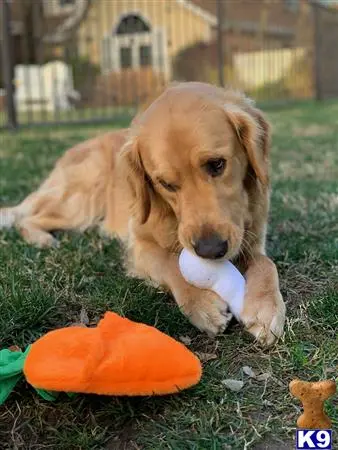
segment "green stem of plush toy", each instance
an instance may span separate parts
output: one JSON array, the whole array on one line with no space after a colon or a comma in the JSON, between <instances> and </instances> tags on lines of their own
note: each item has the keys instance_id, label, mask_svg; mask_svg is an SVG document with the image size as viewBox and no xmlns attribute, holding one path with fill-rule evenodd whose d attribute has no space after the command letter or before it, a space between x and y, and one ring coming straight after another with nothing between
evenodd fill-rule
<instances>
[{"instance_id":1,"label":"green stem of plush toy","mask_svg":"<svg viewBox=\"0 0 338 450\"><path fill-rule=\"evenodd\" d=\"M6 349L0 351L0 406L4 403L10 394L14 389L18 381L24 376L23 371L24 363L30 350L30 345L24 352L20 351L13 351ZM35 388L34 388L43 399L50 401L55 401L58 395L58 392L51 392Z\"/></svg>"}]
</instances>

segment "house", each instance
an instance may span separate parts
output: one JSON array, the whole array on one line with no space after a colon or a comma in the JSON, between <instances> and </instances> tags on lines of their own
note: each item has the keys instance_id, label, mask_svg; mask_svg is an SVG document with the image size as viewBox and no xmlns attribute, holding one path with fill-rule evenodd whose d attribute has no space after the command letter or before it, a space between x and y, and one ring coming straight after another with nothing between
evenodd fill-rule
<instances>
[{"instance_id":1,"label":"house","mask_svg":"<svg viewBox=\"0 0 338 450\"><path fill-rule=\"evenodd\" d=\"M190 80L217 81L218 52L217 47L217 31L218 17L217 0L94 0L86 16L80 24L72 41L60 47L42 46L38 37L39 29L49 29L63 21L73 10L76 0L40 0L31 17L22 17L21 0L12 0L12 18L16 25L16 63L40 63L55 58L66 59L72 63L76 89L80 91L84 102L88 105L100 106L114 102L124 104L142 100L148 93L172 78ZM314 27L309 19L311 11L310 0L223 0L222 34L224 42L225 64L232 68L235 59L241 68L243 58L237 56L255 52L280 50L281 59L283 49L303 48L312 37ZM266 61L266 57L258 54L251 60ZM292 61L292 52L286 51L288 58ZM74 60L79 62L76 67ZM260 76L262 82L266 79Z\"/></svg>"},{"instance_id":2,"label":"house","mask_svg":"<svg viewBox=\"0 0 338 450\"><path fill-rule=\"evenodd\" d=\"M190 1L181 0L94 0L87 15L78 28L73 42L59 49L61 55L65 55L82 62L86 61L100 72L93 77L85 78L85 74L76 78L80 79L81 87L76 83L75 88L81 92L82 104L86 106L103 107L107 105L131 104L144 101L154 90L158 89L172 77L172 62L178 53L187 47L199 42L209 43L212 38L212 27L216 26L217 20L214 15ZM74 6L76 0L44 0L44 15L47 22L68 15Z\"/></svg>"},{"instance_id":3,"label":"house","mask_svg":"<svg viewBox=\"0 0 338 450\"><path fill-rule=\"evenodd\" d=\"M181 51L198 43L210 43L216 39L217 16L217 0L99 0L95 0L86 18L78 29L78 51L81 56L89 58L92 63L101 67L102 73L116 72L126 69L136 69L150 66L156 71L163 72L168 79L172 74L171 63ZM228 53L257 50L262 48L262 40L268 40L270 48L288 48L292 46L309 8L309 0L243 0L227 1L223 0L224 23L223 28L225 44ZM45 16L47 20L64 15L70 12L76 0L45 0Z\"/></svg>"},{"instance_id":4,"label":"house","mask_svg":"<svg viewBox=\"0 0 338 450\"><path fill-rule=\"evenodd\" d=\"M111 0L96 0L92 5L86 18L81 24L77 32L79 56L90 58L91 63L100 66L102 73L116 72L125 69L137 69L151 66L155 71L164 73L168 79L171 73L171 60L180 50L199 41L208 42L212 36L212 28L218 22L215 16L193 2L185 0L154 1L134 0L117 1ZM75 0L46 0L45 15L47 20L57 15L59 16L65 11L69 12Z\"/></svg>"},{"instance_id":5,"label":"house","mask_svg":"<svg viewBox=\"0 0 338 450\"><path fill-rule=\"evenodd\" d=\"M311 9L309 0L223 0L222 4L223 24L223 29L226 45L230 52L243 51L254 51L262 48L262 41L268 40L271 48L285 48L292 47L299 34L299 26L301 26ZM217 14L217 0L194 0L195 5L203 6L210 14ZM215 30L213 30L213 35L215 38Z\"/></svg>"},{"instance_id":6,"label":"house","mask_svg":"<svg viewBox=\"0 0 338 450\"><path fill-rule=\"evenodd\" d=\"M216 38L217 16L217 0L94 0L87 16L80 25L71 51L100 67L102 73L114 72L129 68L136 69L150 66L156 71L161 71L168 79L172 74L171 63L181 51L198 43L213 43ZM309 12L309 0L223 0L223 29L225 45L227 53L254 51L261 49L263 41L269 41L269 48L291 48L305 27L301 26ZM71 13L77 0L44 0L34 2L38 5L34 10L28 10L22 7L22 0L11 0L12 28L15 42L14 49L16 63L31 63L39 59L35 48L41 28L48 29L59 23ZM55 54L64 57L63 49L53 49ZM46 48L42 53L46 56Z\"/></svg>"}]
</instances>

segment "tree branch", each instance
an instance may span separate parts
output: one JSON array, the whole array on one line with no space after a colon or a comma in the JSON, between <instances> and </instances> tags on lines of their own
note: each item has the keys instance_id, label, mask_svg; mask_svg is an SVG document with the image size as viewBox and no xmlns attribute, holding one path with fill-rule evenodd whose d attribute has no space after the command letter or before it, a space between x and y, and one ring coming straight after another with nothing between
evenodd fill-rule
<instances>
[{"instance_id":1,"label":"tree branch","mask_svg":"<svg viewBox=\"0 0 338 450\"><path fill-rule=\"evenodd\" d=\"M91 6L92 0L76 0L74 4L72 13L59 25L52 32L48 33L42 37L42 42L46 44L53 45L59 45L63 43L71 38L73 33L80 24L86 17Z\"/></svg>"}]
</instances>

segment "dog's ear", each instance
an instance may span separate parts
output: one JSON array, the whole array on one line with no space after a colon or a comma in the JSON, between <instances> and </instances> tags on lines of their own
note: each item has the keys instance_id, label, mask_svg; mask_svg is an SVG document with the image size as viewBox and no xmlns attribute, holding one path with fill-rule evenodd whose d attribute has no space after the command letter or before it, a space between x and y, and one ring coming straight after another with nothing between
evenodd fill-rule
<instances>
[{"instance_id":1,"label":"dog's ear","mask_svg":"<svg viewBox=\"0 0 338 450\"><path fill-rule=\"evenodd\" d=\"M253 169L255 174L262 184L267 185L269 182L269 160L270 138L270 126L260 111L252 106L246 106L242 109L240 106L229 104L224 106L229 122L235 131L240 142L247 154L249 162Z\"/></svg>"},{"instance_id":2,"label":"dog's ear","mask_svg":"<svg viewBox=\"0 0 338 450\"><path fill-rule=\"evenodd\" d=\"M133 199L133 214L140 224L145 224L149 217L151 209L151 181L146 173L143 165L136 138L131 138L124 146L119 156L120 158L120 167L122 171L121 175L126 178L131 188Z\"/></svg>"}]
</instances>

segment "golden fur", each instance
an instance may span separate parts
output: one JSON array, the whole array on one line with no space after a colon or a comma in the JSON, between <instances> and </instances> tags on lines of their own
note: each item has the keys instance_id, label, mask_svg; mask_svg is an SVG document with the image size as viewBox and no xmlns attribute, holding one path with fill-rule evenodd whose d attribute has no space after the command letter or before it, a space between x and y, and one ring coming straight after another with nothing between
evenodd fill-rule
<instances>
[{"instance_id":1,"label":"golden fur","mask_svg":"<svg viewBox=\"0 0 338 450\"><path fill-rule=\"evenodd\" d=\"M212 234L227 242L226 258L231 259L246 276L247 288L243 321L246 328L263 344L269 345L282 334L285 316L285 308L279 289L278 275L275 266L265 254L265 236L269 205L269 127L261 112L242 94L201 83L181 83L170 87L134 119L130 129L109 133L73 147L58 162L48 178L39 189L17 206L0 210L0 221L9 226L15 223L27 241L42 246L56 243L49 231L56 229L83 229L98 223L108 233L124 242L128 258L127 266L130 274L147 279L170 290L182 311L195 326L211 335L224 331L229 319L227 308L223 301L214 293L196 288L186 283L179 272L178 253L182 247L193 249L199 240ZM224 172L214 177L205 171L206 164L215 158L225 161Z\"/></svg>"}]
</instances>

